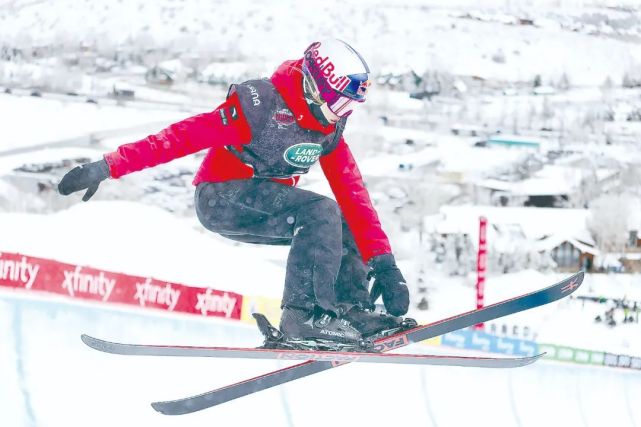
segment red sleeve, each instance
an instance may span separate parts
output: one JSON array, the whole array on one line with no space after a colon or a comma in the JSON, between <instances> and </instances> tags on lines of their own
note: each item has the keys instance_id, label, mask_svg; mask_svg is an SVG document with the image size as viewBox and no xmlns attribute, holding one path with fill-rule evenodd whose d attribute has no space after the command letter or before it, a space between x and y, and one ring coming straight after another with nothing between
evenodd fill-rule
<instances>
[{"instance_id":1,"label":"red sleeve","mask_svg":"<svg viewBox=\"0 0 641 427\"><path fill-rule=\"evenodd\" d=\"M340 142L332 152L320 158L320 164L349 227L354 237L364 262L377 255L391 253L391 247L387 237L382 228L377 214L372 204L355 161L349 148L342 137Z\"/></svg>"},{"instance_id":2,"label":"red sleeve","mask_svg":"<svg viewBox=\"0 0 641 427\"><path fill-rule=\"evenodd\" d=\"M213 111L191 117L171 125L157 134L149 136L136 142L122 145L115 151L104 156L109 166L111 177L118 178L124 175L173 160L199 151L208 148L230 145L238 145L248 143L251 139L251 131L248 123L241 109L237 94L233 94L226 101Z\"/></svg>"}]
</instances>

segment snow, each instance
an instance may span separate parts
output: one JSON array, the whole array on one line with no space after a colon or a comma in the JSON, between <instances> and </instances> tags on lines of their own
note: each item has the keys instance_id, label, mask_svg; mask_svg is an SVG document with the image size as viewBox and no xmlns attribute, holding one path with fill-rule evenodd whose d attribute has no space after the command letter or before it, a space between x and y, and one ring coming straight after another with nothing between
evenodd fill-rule
<instances>
[{"instance_id":1,"label":"snow","mask_svg":"<svg viewBox=\"0 0 641 427\"><path fill-rule=\"evenodd\" d=\"M328 422L341 425L399 425L408 426L467 425L483 426L514 425L515 420L521 420L522 425L576 425L587 419L593 425L632 425L641 415L636 399L641 391L638 373L609 368L586 367L543 361L529 367L507 370L353 364L238 399L215 408L177 418L160 415L150 408L149 402L189 396L293 364L289 362L187 358L127 357L96 352L80 343L80 333L87 333L102 338L137 343L252 346L260 339L255 328L229 321L178 316L165 316L106 308L100 305L57 301L1 292L0 298L0 355L4 363L0 364L0 405L6 425L66 426L86 425L89 419L94 427L119 425L192 426L214 423L228 425L264 425L267 418L270 425L326 426ZM384 389L403 392L385 394L385 408L359 411L353 408L371 408L372 402L379 402ZM331 411L323 416L309 416L319 413L319 403L331 401ZM412 346L415 352L443 353L438 347Z\"/></svg>"},{"instance_id":2,"label":"snow","mask_svg":"<svg viewBox=\"0 0 641 427\"><path fill-rule=\"evenodd\" d=\"M429 226L434 227L434 231L443 234L461 233L469 235L474 242L478 240L478 220L482 216L487 217L490 232L493 224L518 224L526 237L533 240L537 240L552 235L559 235L569 237L581 237L585 232L589 211L581 209L529 208L482 206L442 206L438 216L427 219Z\"/></svg>"},{"instance_id":3,"label":"snow","mask_svg":"<svg viewBox=\"0 0 641 427\"><path fill-rule=\"evenodd\" d=\"M0 176L8 174L15 169L24 165L63 161L67 159L77 159L81 158L93 160L97 160L102 157L103 151L101 150L89 148L75 148L63 147L61 148L48 148L35 150L31 150L27 153L0 156Z\"/></svg>"},{"instance_id":4,"label":"snow","mask_svg":"<svg viewBox=\"0 0 641 427\"><path fill-rule=\"evenodd\" d=\"M367 159L360 163L359 167L366 176L391 176L406 177L411 170L409 169L419 169L426 166L430 166L435 167L439 162L439 156L437 150L432 148L428 148L417 152L401 155L387 154L383 156L375 157Z\"/></svg>"},{"instance_id":5,"label":"snow","mask_svg":"<svg viewBox=\"0 0 641 427\"><path fill-rule=\"evenodd\" d=\"M58 141L82 137L88 138L93 134L98 134L102 131L111 131L115 129L129 129L136 126L151 124L160 127L157 122L162 121L168 124L174 121L187 117L192 114L158 109L126 108L115 106L89 104L81 102L70 102L52 99L46 99L0 94L0 116L2 120L3 133L0 142L0 153L9 151L18 147L22 148L44 144L53 144Z\"/></svg>"},{"instance_id":6,"label":"snow","mask_svg":"<svg viewBox=\"0 0 641 427\"><path fill-rule=\"evenodd\" d=\"M470 147L468 143L459 139L451 138L440 138L439 149L441 153L441 171L456 172L468 175L471 179L489 174L494 171L499 170L522 159L527 155L525 150L499 150Z\"/></svg>"},{"instance_id":7,"label":"snow","mask_svg":"<svg viewBox=\"0 0 641 427\"><path fill-rule=\"evenodd\" d=\"M257 257L261 248L231 242L207 232L197 230L194 224L176 219L173 215L159 208L128 202L92 202L77 205L68 210L49 215L0 213L0 233L2 237L2 250L20 253L135 275L154 277L173 282L250 294L280 297L284 278L284 269L267 260ZM274 257L284 263L283 251L275 250Z\"/></svg>"},{"instance_id":8,"label":"snow","mask_svg":"<svg viewBox=\"0 0 641 427\"><path fill-rule=\"evenodd\" d=\"M515 195L525 195L529 196L546 195L566 195L571 194L577 190L582 182L591 176L591 171L575 167L571 167L562 165L546 165L544 168L534 173L533 177L514 182L503 181L495 179L485 179L478 182L479 186L508 192ZM595 174L596 178L600 181L610 178L616 173L611 170L603 169L598 169Z\"/></svg>"}]
</instances>

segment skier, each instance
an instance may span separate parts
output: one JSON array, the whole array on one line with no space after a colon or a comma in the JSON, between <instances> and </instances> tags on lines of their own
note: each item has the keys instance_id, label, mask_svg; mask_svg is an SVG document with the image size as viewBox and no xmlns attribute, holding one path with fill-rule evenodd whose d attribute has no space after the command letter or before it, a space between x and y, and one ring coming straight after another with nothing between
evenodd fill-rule
<instances>
[{"instance_id":1,"label":"skier","mask_svg":"<svg viewBox=\"0 0 641 427\"><path fill-rule=\"evenodd\" d=\"M185 119L139 141L121 146L98 161L73 168L63 177L58 187L62 195L84 190L83 202L92 197L101 182L163 163L205 149L209 150L194 179L196 214L204 227L229 239L249 243L291 246L287 262L280 329L289 340L327 340L342 343L355 343L390 329L399 328L408 309L409 295L405 280L398 267L353 157L342 133L349 115L365 101L370 85L370 70L361 55L348 44L335 38L311 44L300 59L284 61L269 79L260 79L232 85L224 102L213 111ZM337 201L296 187L299 179L318 160ZM373 304L381 295L387 313L373 310ZM375 277L371 292L367 291L369 275Z\"/></svg>"}]
</instances>

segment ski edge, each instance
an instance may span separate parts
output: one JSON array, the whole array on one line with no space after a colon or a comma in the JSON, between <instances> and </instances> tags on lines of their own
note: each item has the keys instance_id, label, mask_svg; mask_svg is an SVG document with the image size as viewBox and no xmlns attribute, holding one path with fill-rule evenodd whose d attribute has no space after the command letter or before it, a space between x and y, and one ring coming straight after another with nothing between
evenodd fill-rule
<instances>
[{"instance_id":1,"label":"ski edge","mask_svg":"<svg viewBox=\"0 0 641 427\"><path fill-rule=\"evenodd\" d=\"M438 365L440 361L448 365L453 364L457 366L477 366L471 362L476 361L482 364L486 361L489 368L493 366L492 362L496 361L497 366L501 364L520 366L537 360L541 356L504 357L475 357L454 355L426 354L386 353L326 351L275 349L216 347L193 347L135 345L110 342L83 334L81 338L89 347L112 354L131 355L177 357L201 357L228 358L258 360L314 361L325 361L335 363L345 363L350 362L423 365ZM134 350L143 352L130 352Z\"/></svg>"}]
</instances>

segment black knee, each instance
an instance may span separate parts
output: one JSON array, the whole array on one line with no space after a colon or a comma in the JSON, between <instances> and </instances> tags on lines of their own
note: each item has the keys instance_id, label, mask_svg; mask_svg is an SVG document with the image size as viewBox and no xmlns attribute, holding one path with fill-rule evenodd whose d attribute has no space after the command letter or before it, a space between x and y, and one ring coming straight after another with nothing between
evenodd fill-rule
<instances>
[{"instance_id":1,"label":"black knee","mask_svg":"<svg viewBox=\"0 0 641 427\"><path fill-rule=\"evenodd\" d=\"M195 195L195 205L196 215L200 223L208 230L216 232L224 231L221 222L224 218L224 211L221 212L221 208L224 208L225 201L218 196L212 183L203 183L198 186Z\"/></svg>"},{"instance_id":2,"label":"black knee","mask_svg":"<svg viewBox=\"0 0 641 427\"><path fill-rule=\"evenodd\" d=\"M327 198L322 198L304 207L298 214L296 221L296 226L304 225L304 223L309 222L318 226L327 226L341 230L341 212L339 206L334 200Z\"/></svg>"}]
</instances>

